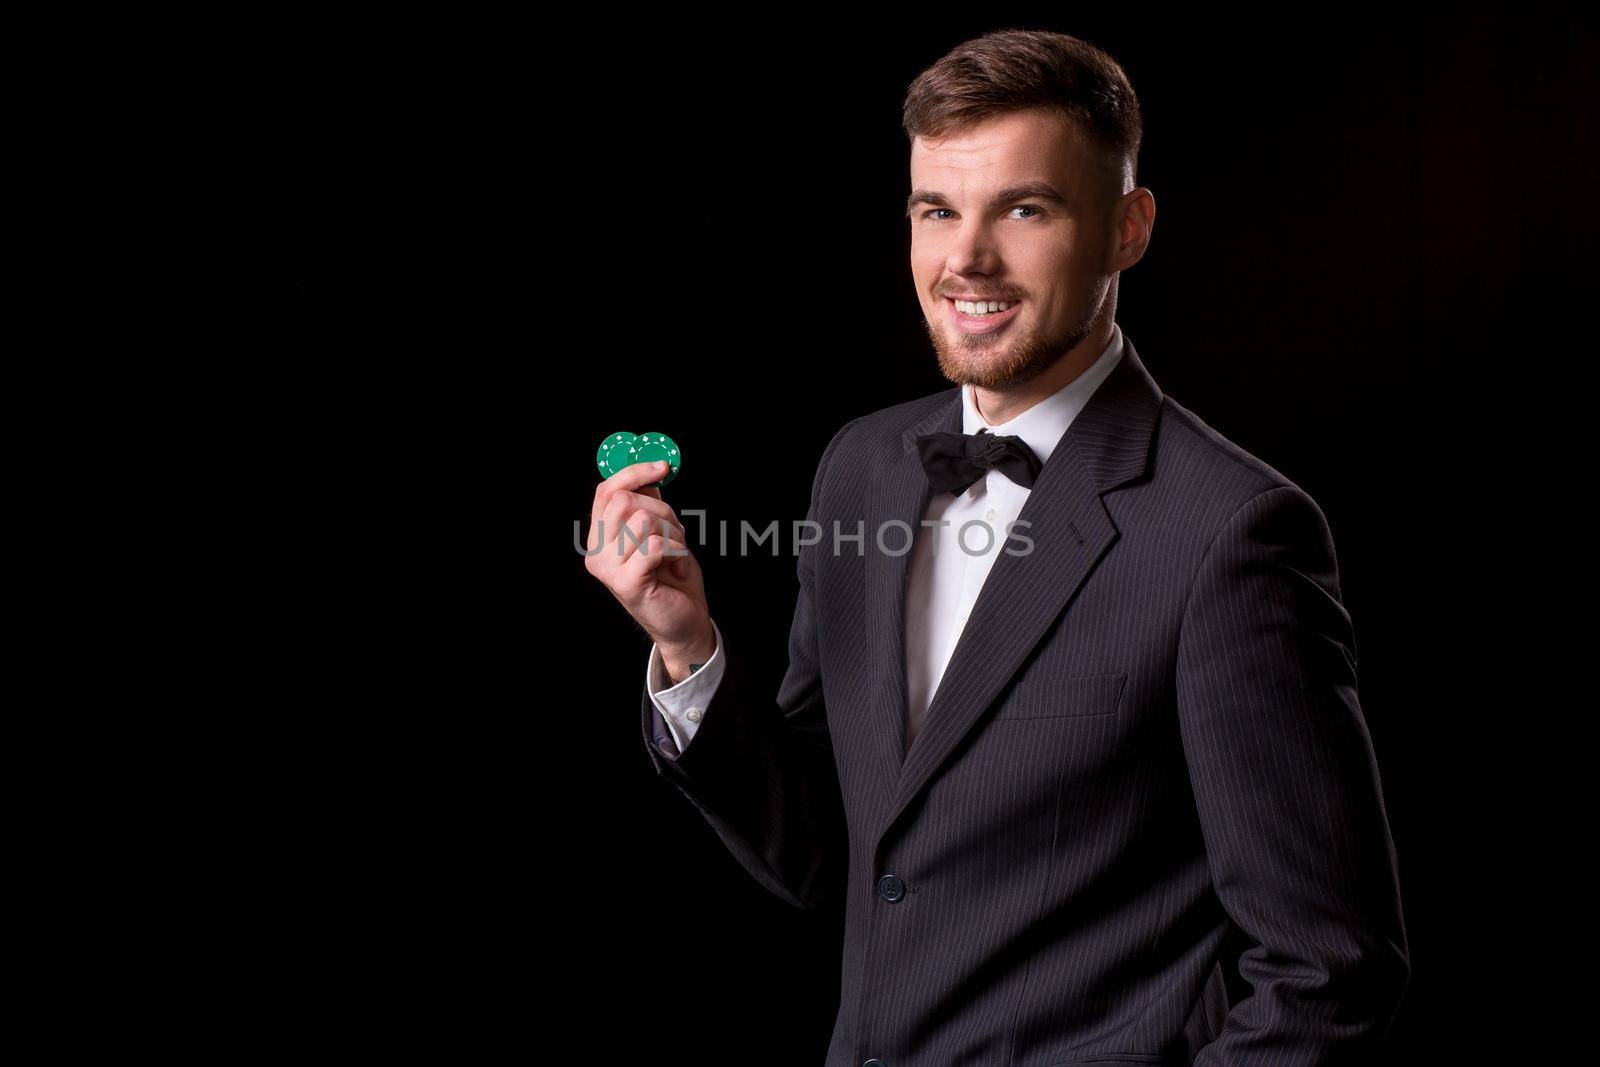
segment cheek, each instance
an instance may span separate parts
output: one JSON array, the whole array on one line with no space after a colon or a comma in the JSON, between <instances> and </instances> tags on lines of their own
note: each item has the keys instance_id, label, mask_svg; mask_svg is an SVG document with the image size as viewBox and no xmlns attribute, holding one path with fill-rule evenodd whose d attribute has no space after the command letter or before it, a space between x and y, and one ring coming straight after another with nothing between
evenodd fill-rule
<instances>
[{"instance_id":1,"label":"cheek","mask_svg":"<svg viewBox=\"0 0 1600 1067\"><path fill-rule=\"evenodd\" d=\"M1031 289L1044 308L1058 307L1069 301L1067 296L1083 269L1080 256L1075 255L1075 247L1066 234L1052 234L1018 247L1013 251L1017 274L1025 288Z\"/></svg>"},{"instance_id":2,"label":"cheek","mask_svg":"<svg viewBox=\"0 0 1600 1067\"><path fill-rule=\"evenodd\" d=\"M1058 276L1076 269L1078 246L1069 228L1061 228L1038 234L1036 238L1017 250L1019 256L1029 264L1029 269L1041 275Z\"/></svg>"},{"instance_id":3,"label":"cheek","mask_svg":"<svg viewBox=\"0 0 1600 1067\"><path fill-rule=\"evenodd\" d=\"M918 285L919 292L925 290L942 272L944 260L943 252L931 242L918 242L914 241L910 252L910 264L914 279Z\"/></svg>"}]
</instances>

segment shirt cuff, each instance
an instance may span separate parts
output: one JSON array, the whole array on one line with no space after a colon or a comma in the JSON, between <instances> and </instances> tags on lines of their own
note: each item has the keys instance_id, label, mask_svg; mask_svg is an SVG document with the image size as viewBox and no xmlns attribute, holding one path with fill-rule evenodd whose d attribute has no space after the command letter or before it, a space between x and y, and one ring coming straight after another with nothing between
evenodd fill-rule
<instances>
[{"instance_id":1,"label":"shirt cuff","mask_svg":"<svg viewBox=\"0 0 1600 1067\"><path fill-rule=\"evenodd\" d=\"M680 752L687 747L723 676L726 658L721 655L723 642L720 630L712 620L717 645L709 660L699 669L677 684L671 686L658 647L652 644L647 671L647 689L653 702L672 732Z\"/></svg>"}]
</instances>

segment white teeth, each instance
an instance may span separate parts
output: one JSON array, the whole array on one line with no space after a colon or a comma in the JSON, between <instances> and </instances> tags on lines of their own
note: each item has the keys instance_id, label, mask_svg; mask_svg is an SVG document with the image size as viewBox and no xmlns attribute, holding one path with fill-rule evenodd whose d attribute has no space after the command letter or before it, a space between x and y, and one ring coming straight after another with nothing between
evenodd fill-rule
<instances>
[{"instance_id":1,"label":"white teeth","mask_svg":"<svg viewBox=\"0 0 1600 1067\"><path fill-rule=\"evenodd\" d=\"M1006 310L1013 305L1009 302L999 301L984 301L972 302L956 300L955 305L958 310L965 314L977 317Z\"/></svg>"}]
</instances>

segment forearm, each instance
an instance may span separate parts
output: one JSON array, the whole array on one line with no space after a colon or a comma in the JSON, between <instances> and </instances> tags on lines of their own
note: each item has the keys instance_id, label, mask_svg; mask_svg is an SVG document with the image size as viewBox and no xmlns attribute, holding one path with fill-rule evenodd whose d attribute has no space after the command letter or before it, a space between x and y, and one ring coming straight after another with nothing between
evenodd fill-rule
<instances>
[{"instance_id":1,"label":"forearm","mask_svg":"<svg viewBox=\"0 0 1600 1067\"><path fill-rule=\"evenodd\" d=\"M768 890L794 906L807 909L819 907L842 891L846 856L845 825L835 763L824 725L809 713L820 710L812 700L802 700L791 716L778 707L761 707L744 699L734 657L725 643L717 650L724 672L688 741L676 754L655 740L652 710L660 711L647 691L643 711L647 742L655 768L695 804L736 859Z\"/></svg>"},{"instance_id":2,"label":"forearm","mask_svg":"<svg viewBox=\"0 0 1600 1067\"><path fill-rule=\"evenodd\" d=\"M1180 641L1177 675L1179 725L1216 894L1236 926L1254 943L1236 962L1251 993L1233 1004L1220 1033L1195 1062L1202 1065L1367 1063L1382 1043L1408 982L1410 970L1399 896L1397 858L1385 814L1376 760L1357 695L1354 630L1340 597L1332 539L1321 511L1298 487L1280 485L1246 502L1216 535L1190 590Z\"/></svg>"},{"instance_id":3,"label":"forearm","mask_svg":"<svg viewBox=\"0 0 1600 1067\"><path fill-rule=\"evenodd\" d=\"M686 676L675 680L670 675L659 646L652 646L647 668L647 689L660 725L653 735L658 743L672 742L668 755L675 759L688 747L720 684L726 660L721 651L722 634L712 621L714 648L705 661L691 660Z\"/></svg>"},{"instance_id":4,"label":"forearm","mask_svg":"<svg viewBox=\"0 0 1600 1067\"><path fill-rule=\"evenodd\" d=\"M774 706L772 699L743 692L737 650L716 627L705 670L719 672L714 685L695 688L710 694L688 743L676 755L654 740L653 720L661 713L647 686L642 709L647 748L658 773L670 780L696 805L736 859L769 891L799 908L812 909L836 900L843 893L848 865L848 838L836 763L824 707L815 592L817 562L813 546L802 546L797 562L798 593L789 635L789 663ZM822 497L829 460L854 421L839 429L824 451L813 484L807 519L814 522L823 517ZM708 649L704 642L674 651L675 667L663 663L663 671L682 670L680 685L694 687L689 666Z\"/></svg>"},{"instance_id":5,"label":"forearm","mask_svg":"<svg viewBox=\"0 0 1600 1067\"><path fill-rule=\"evenodd\" d=\"M676 645L659 644L654 647L660 657L668 685L677 685L710 661L718 646L714 625L708 615L704 622L702 632L692 640Z\"/></svg>"}]
</instances>

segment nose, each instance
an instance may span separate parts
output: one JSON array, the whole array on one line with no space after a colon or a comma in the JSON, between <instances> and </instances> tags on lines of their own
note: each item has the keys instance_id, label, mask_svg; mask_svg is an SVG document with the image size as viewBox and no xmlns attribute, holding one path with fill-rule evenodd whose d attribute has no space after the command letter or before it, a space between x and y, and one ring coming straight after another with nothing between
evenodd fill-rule
<instances>
[{"instance_id":1,"label":"nose","mask_svg":"<svg viewBox=\"0 0 1600 1067\"><path fill-rule=\"evenodd\" d=\"M998 254L988 228L981 219L972 219L965 222L957 234L954 243L948 251L946 265L949 272L960 275L977 274L985 275L997 273Z\"/></svg>"}]
</instances>

